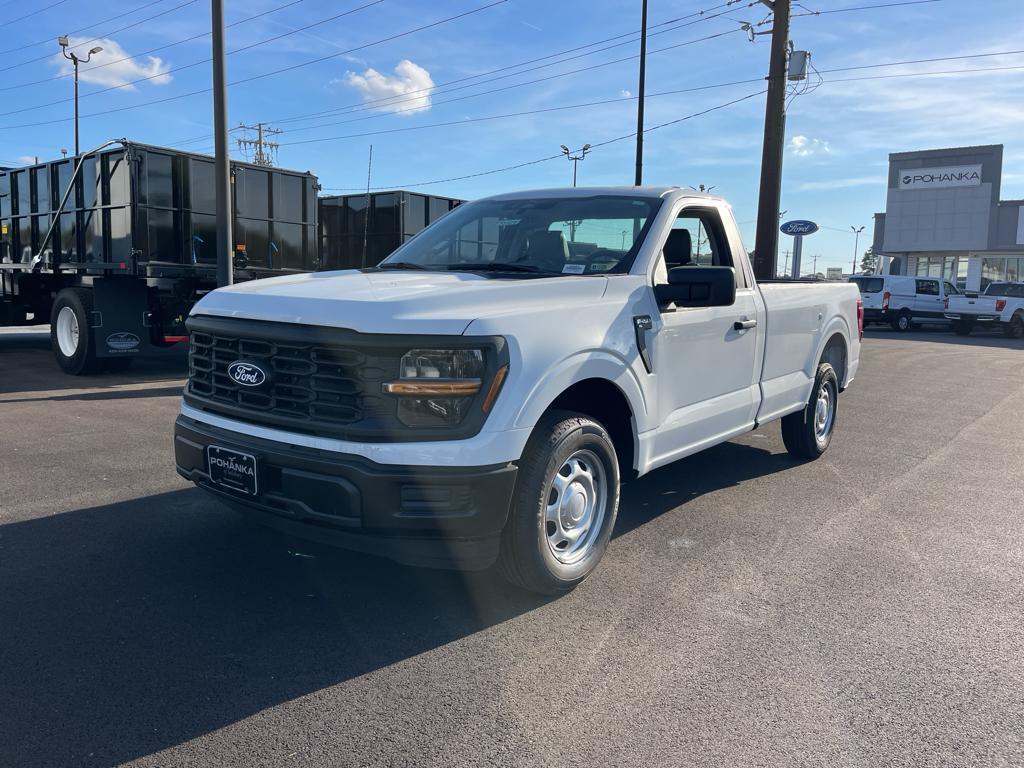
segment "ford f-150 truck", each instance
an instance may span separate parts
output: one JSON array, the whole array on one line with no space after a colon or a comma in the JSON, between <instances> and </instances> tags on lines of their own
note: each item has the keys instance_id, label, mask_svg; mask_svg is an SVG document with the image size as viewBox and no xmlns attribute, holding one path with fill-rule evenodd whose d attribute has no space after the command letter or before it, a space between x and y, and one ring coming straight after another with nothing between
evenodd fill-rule
<instances>
[{"instance_id":1,"label":"ford f-150 truck","mask_svg":"<svg viewBox=\"0 0 1024 768\"><path fill-rule=\"evenodd\" d=\"M954 331L959 335L969 335L975 326L982 327L1001 327L1008 338L1024 338L1024 282L994 282L989 284L983 294L950 296L946 306L945 317L953 322Z\"/></svg>"},{"instance_id":2,"label":"ford f-150 truck","mask_svg":"<svg viewBox=\"0 0 1024 768\"><path fill-rule=\"evenodd\" d=\"M849 283L756 282L730 207L721 199L676 188L551 189L503 195L462 205L430 226L374 268L271 278L213 291L199 302L190 315L190 372L174 434L178 473L278 529L413 564L481 569L496 563L512 582L542 593L566 592L593 571L609 543L619 506L620 483L781 418L784 445L796 458L815 459L828 448L836 424L837 398L857 372L863 321L858 287Z\"/></svg>"}]
</instances>

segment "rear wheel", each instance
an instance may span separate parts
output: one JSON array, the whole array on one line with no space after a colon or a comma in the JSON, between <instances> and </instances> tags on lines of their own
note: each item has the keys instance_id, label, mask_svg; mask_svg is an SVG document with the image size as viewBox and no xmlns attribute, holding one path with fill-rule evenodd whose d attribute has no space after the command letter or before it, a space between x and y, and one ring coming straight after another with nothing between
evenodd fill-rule
<instances>
[{"instance_id":1,"label":"rear wheel","mask_svg":"<svg viewBox=\"0 0 1024 768\"><path fill-rule=\"evenodd\" d=\"M910 312L906 310L902 310L892 321L892 325L893 329L901 332L905 332L910 330L912 323L912 318Z\"/></svg>"},{"instance_id":2,"label":"rear wheel","mask_svg":"<svg viewBox=\"0 0 1024 768\"><path fill-rule=\"evenodd\" d=\"M56 360L63 371L73 375L81 375L95 372L98 366L91 334L89 328L89 318L93 306L91 290L79 288L66 288L58 293L51 311L51 343Z\"/></svg>"},{"instance_id":3,"label":"rear wheel","mask_svg":"<svg viewBox=\"0 0 1024 768\"><path fill-rule=\"evenodd\" d=\"M801 411L784 416L781 424L783 441L789 453L796 458L817 459L827 450L831 440L836 420L839 385L835 371L830 363L821 363L818 368L809 403Z\"/></svg>"},{"instance_id":4,"label":"rear wheel","mask_svg":"<svg viewBox=\"0 0 1024 768\"><path fill-rule=\"evenodd\" d=\"M1004 327L1004 333L1008 338L1018 339L1024 337L1024 314L1016 313Z\"/></svg>"},{"instance_id":5,"label":"rear wheel","mask_svg":"<svg viewBox=\"0 0 1024 768\"><path fill-rule=\"evenodd\" d=\"M966 336L970 335L973 329L973 323L963 320L953 323L953 329L956 334L962 336Z\"/></svg>"},{"instance_id":6,"label":"rear wheel","mask_svg":"<svg viewBox=\"0 0 1024 768\"><path fill-rule=\"evenodd\" d=\"M619 472L615 448L605 428L588 416L569 412L551 412L539 422L527 446L520 468L510 517L502 534L499 568L508 580L528 590L546 594L557 594L570 591L594 570L604 553L617 517L619 497Z\"/></svg>"}]
</instances>

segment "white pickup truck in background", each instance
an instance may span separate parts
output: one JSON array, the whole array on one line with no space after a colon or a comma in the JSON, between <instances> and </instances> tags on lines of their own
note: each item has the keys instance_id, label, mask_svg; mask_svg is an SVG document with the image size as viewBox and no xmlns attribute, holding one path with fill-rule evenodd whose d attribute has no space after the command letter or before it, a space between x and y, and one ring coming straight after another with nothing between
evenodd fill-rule
<instances>
[{"instance_id":1,"label":"white pickup truck in background","mask_svg":"<svg viewBox=\"0 0 1024 768\"><path fill-rule=\"evenodd\" d=\"M969 335L975 327L992 328L1000 326L1007 337L1018 339L1024 337L1024 282L994 282L989 284L984 293L978 296L968 295L949 296L946 306L945 317L953 322L954 331L960 335Z\"/></svg>"},{"instance_id":2,"label":"white pickup truck in background","mask_svg":"<svg viewBox=\"0 0 1024 768\"><path fill-rule=\"evenodd\" d=\"M607 547L618 511L620 483L780 418L786 448L800 459L815 459L828 448L836 422L837 398L857 372L863 319L858 288L850 283L756 282L730 208L723 200L677 188L580 188L508 194L461 205L408 242L376 268L307 274L244 283L208 294L190 313L190 375L174 432L178 473L277 528L408 563L480 569L496 562L515 584L552 594L570 589L594 569Z\"/></svg>"}]
</instances>

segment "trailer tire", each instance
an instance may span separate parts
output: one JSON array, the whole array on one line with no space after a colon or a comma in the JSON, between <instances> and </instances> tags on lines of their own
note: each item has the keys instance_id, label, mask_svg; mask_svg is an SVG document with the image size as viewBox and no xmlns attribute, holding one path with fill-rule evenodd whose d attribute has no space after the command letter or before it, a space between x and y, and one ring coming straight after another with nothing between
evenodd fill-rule
<instances>
[{"instance_id":1,"label":"trailer tire","mask_svg":"<svg viewBox=\"0 0 1024 768\"><path fill-rule=\"evenodd\" d=\"M90 330L89 321L93 306L93 299L91 290L80 288L65 288L58 293L51 310L50 325L51 345L58 364L64 372L73 375L82 375L95 372L99 367Z\"/></svg>"},{"instance_id":2,"label":"trailer tire","mask_svg":"<svg viewBox=\"0 0 1024 768\"><path fill-rule=\"evenodd\" d=\"M566 593L583 581L598 565L610 539L618 511L620 478L615 447L607 430L598 422L583 414L565 411L552 411L544 416L534 430L521 461L509 518L502 533L498 569L507 580L529 591L552 595Z\"/></svg>"},{"instance_id":3,"label":"trailer tire","mask_svg":"<svg viewBox=\"0 0 1024 768\"><path fill-rule=\"evenodd\" d=\"M1013 315L1008 323L1003 328L1005 336L1009 338L1016 339L1024 337L1024 313L1018 312Z\"/></svg>"},{"instance_id":4,"label":"trailer tire","mask_svg":"<svg viewBox=\"0 0 1024 768\"><path fill-rule=\"evenodd\" d=\"M787 450L793 457L812 460L819 458L827 449L831 441L836 421L839 389L838 378L831 364L823 362L818 367L810 399L806 406L799 411L785 416L781 421L782 438Z\"/></svg>"}]
</instances>

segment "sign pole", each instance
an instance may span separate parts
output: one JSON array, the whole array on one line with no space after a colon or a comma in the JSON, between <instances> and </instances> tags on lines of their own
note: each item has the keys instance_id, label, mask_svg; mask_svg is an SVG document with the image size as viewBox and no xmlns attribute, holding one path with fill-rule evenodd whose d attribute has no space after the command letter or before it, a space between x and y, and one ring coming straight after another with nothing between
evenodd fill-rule
<instances>
[{"instance_id":1,"label":"sign pole","mask_svg":"<svg viewBox=\"0 0 1024 768\"><path fill-rule=\"evenodd\" d=\"M798 234L794 235L793 252L793 266L792 279L799 279L801 270L802 247L803 235Z\"/></svg>"}]
</instances>

